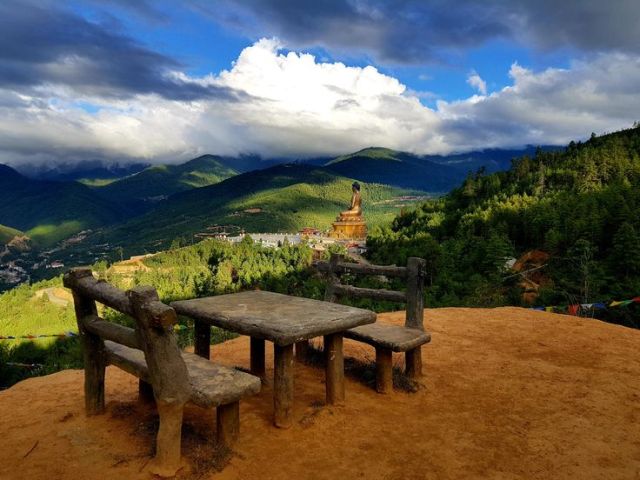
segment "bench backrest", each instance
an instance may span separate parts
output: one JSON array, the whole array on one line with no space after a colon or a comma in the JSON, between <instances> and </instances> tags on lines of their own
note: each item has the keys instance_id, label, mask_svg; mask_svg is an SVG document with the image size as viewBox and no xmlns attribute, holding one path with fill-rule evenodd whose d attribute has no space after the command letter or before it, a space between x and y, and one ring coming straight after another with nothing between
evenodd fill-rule
<instances>
[{"instance_id":1,"label":"bench backrest","mask_svg":"<svg viewBox=\"0 0 640 480\"><path fill-rule=\"evenodd\" d=\"M325 292L325 301L335 302L339 297L366 298L406 303L406 311L405 326L424 330L423 322L424 318L424 281L426 270L426 260L416 257L410 257L406 267L376 265L351 263L346 261L344 255L332 254L329 261L316 263L316 268L327 276L327 284ZM340 280L340 274L370 275L402 278L406 280L406 292L382 289L373 289L356 287L342 284Z\"/></svg>"},{"instance_id":2,"label":"bench backrest","mask_svg":"<svg viewBox=\"0 0 640 480\"><path fill-rule=\"evenodd\" d=\"M174 403L181 403L188 399L191 391L186 367L172 329L177 320L177 315L173 309L160 301L155 288L147 286L139 286L126 292L93 277L91 269L85 268L75 268L66 273L63 280L64 286L72 290L77 322L84 349L85 369L104 369L106 358L104 339L144 351L150 379L156 399ZM135 329L112 323L100 318L97 312L96 301L132 317L135 321Z\"/></svg>"}]
</instances>

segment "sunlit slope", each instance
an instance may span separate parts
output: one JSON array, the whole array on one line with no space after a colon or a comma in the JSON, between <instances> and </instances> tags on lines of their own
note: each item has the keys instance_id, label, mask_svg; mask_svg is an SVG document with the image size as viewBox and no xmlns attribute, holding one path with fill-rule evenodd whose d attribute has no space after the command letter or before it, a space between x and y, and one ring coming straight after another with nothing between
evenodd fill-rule
<instances>
[{"instance_id":1,"label":"sunlit slope","mask_svg":"<svg viewBox=\"0 0 640 480\"><path fill-rule=\"evenodd\" d=\"M173 196L161 204L152 212L105 232L105 241L132 246L136 244L140 247L155 243L160 247L178 237L188 237L216 224L239 226L249 232L294 232L306 226L327 230L339 211L347 209L350 201L352 180L321 169L303 165L279 165L268 169L250 172L231 178L218 184L181 193ZM370 226L389 221L398 210L392 199L408 192L397 188L375 184L362 184L362 194L365 216Z\"/></svg>"},{"instance_id":2,"label":"sunlit slope","mask_svg":"<svg viewBox=\"0 0 640 480\"><path fill-rule=\"evenodd\" d=\"M16 229L2 225L0 225L0 245L5 244L12 240L16 235L22 235L22 232Z\"/></svg>"},{"instance_id":3,"label":"sunlit slope","mask_svg":"<svg viewBox=\"0 0 640 480\"><path fill-rule=\"evenodd\" d=\"M159 197L165 197L179 192L214 184L238 174L238 171L225 164L220 156L205 155L179 165L158 165L149 167L138 173L95 189L100 193L115 201L127 202L142 201Z\"/></svg>"}]
</instances>

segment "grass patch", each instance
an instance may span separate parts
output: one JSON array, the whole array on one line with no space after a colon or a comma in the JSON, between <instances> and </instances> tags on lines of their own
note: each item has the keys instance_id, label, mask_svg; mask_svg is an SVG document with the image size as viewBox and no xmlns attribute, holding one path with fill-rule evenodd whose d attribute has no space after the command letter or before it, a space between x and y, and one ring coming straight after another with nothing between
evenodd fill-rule
<instances>
[{"instance_id":1,"label":"grass patch","mask_svg":"<svg viewBox=\"0 0 640 480\"><path fill-rule=\"evenodd\" d=\"M22 232L16 229L2 225L0 225L0 244L5 244L12 240L16 235L22 235Z\"/></svg>"},{"instance_id":2,"label":"grass patch","mask_svg":"<svg viewBox=\"0 0 640 480\"><path fill-rule=\"evenodd\" d=\"M120 179L118 178L84 178L77 180L80 184L81 183L90 187L102 187L110 184Z\"/></svg>"},{"instance_id":3,"label":"grass patch","mask_svg":"<svg viewBox=\"0 0 640 480\"><path fill-rule=\"evenodd\" d=\"M35 243L41 247L49 247L70 236L83 230L85 225L79 221L66 221L58 224L45 224L39 225L27 231L27 234L33 241Z\"/></svg>"}]
</instances>

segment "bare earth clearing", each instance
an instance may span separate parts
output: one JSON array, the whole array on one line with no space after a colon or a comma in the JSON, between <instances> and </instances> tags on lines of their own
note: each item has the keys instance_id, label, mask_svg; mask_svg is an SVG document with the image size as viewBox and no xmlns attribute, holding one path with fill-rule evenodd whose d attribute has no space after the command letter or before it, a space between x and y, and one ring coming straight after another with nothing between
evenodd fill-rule
<instances>
[{"instance_id":1,"label":"bare earth clearing","mask_svg":"<svg viewBox=\"0 0 640 480\"><path fill-rule=\"evenodd\" d=\"M190 459L191 471L180 474L182 478L256 479L455 479L478 478L501 479L640 479L640 332L591 320L516 308L482 309L446 308L425 311L425 325L432 334L432 343L424 347L424 387L415 394L399 392L384 396L348 378L346 406L324 408L323 369L296 364L295 426L285 431L272 427L271 387L265 386L260 394L241 403L241 434L236 451L223 472L217 474L204 460L214 435L215 413L188 407L183 432L183 453ZM143 469L149 459L151 442L155 435L154 409L137 403L137 379L111 366L106 381L107 414L89 418L83 414L82 371L68 371L25 381L0 394L0 479L150 478ZM212 357L225 364L248 367L249 338L244 337L213 347ZM364 345L345 341L346 356L372 358L374 352ZM404 313L382 314L384 320L402 324Z\"/></svg>"}]
</instances>

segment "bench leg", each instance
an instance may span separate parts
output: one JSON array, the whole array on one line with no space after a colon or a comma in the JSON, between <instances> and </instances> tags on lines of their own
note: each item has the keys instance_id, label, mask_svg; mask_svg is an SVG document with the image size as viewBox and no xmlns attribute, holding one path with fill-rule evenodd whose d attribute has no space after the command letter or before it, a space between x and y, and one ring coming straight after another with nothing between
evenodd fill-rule
<instances>
[{"instance_id":1,"label":"bench leg","mask_svg":"<svg viewBox=\"0 0 640 480\"><path fill-rule=\"evenodd\" d=\"M168 477L174 476L178 470L182 467L181 458L181 432L184 404L174 404L158 401L157 405L160 421L156 444L156 453L155 457L149 465L149 471L159 476Z\"/></svg>"},{"instance_id":2,"label":"bench leg","mask_svg":"<svg viewBox=\"0 0 640 480\"><path fill-rule=\"evenodd\" d=\"M304 363L308 357L310 347L308 339L303 341L297 342L295 344L295 354L296 358L299 362Z\"/></svg>"},{"instance_id":3,"label":"bench leg","mask_svg":"<svg viewBox=\"0 0 640 480\"><path fill-rule=\"evenodd\" d=\"M216 417L217 429L216 433L217 445L227 448L231 448L239 436L239 401L237 401L232 403L218 406L216 412L217 412Z\"/></svg>"},{"instance_id":4,"label":"bench leg","mask_svg":"<svg viewBox=\"0 0 640 480\"><path fill-rule=\"evenodd\" d=\"M250 369L251 373L259 377L263 378L265 375L265 340L251 337L250 340Z\"/></svg>"},{"instance_id":5,"label":"bench leg","mask_svg":"<svg viewBox=\"0 0 640 480\"><path fill-rule=\"evenodd\" d=\"M405 363L406 367L405 374L411 379L416 379L422 376L422 364L421 347L418 347L414 349L406 352L406 359Z\"/></svg>"},{"instance_id":6,"label":"bench leg","mask_svg":"<svg viewBox=\"0 0 640 480\"><path fill-rule=\"evenodd\" d=\"M291 425L291 414L293 403L293 383L293 344L284 346L274 345L274 423L277 427L284 428L289 428Z\"/></svg>"},{"instance_id":7,"label":"bench leg","mask_svg":"<svg viewBox=\"0 0 640 480\"><path fill-rule=\"evenodd\" d=\"M210 359L210 350L211 330L211 326L207 323L196 320L194 322L194 350L196 354L206 359Z\"/></svg>"},{"instance_id":8,"label":"bench leg","mask_svg":"<svg viewBox=\"0 0 640 480\"><path fill-rule=\"evenodd\" d=\"M102 339L96 335L86 333L82 335L83 339L84 361L85 369L84 382L85 406L87 415L96 415L104 413L105 409L104 384L105 380L106 356Z\"/></svg>"},{"instance_id":9,"label":"bench leg","mask_svg":"<svg viewBox=\"0 0 640 480\"><path fill-rule=\"evenodd\" d=\"M376 347L376 389L378 393L387 393L391 391L393 387L392 366L392 351L384 348Z\"/></svg>"},{"instance_id":10,"label":"bench leg","mask_svg":"<svg viewBox=\"0 0 640 480\"><path fill-rule=\"evenodd\" d=\"M138 387L139 395L139 400L143 403L150 403L154 402L154 396L153 389L152 385L148 383L141 379L139 379L139 389Z\"/></svg>"},{"instance_id":11,"label":"bench leg","mask_svg":"<svg viewBox=\"0 0 640 480\"><path fill-rule=\"evenodd\" d=\"M344 368L343 345L343 333L336 333L324 336L324 345L326 378L326 400L327 404L339 404L344 402L345 398Z\"/></svg>"}]
</instances>

